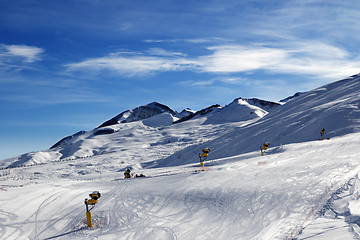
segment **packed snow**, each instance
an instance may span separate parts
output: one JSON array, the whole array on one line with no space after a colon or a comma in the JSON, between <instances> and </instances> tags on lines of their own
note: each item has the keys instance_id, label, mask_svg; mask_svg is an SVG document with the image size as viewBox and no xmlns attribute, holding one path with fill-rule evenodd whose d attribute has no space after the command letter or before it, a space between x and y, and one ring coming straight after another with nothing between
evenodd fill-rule
<instances>
[{"instance_id":1,"label":"packed snow","mask_svg":"<svg viewBox=\"0 0 360 240\"><path fill-rule=\"evenodd\" d=\"M355 239L360 237L360 153L358 146L360 135L360 76L351 77L302 94L270 110L256 106L242 99L237 99L229 105L175 124L177 118L172 113L162 112L149 118L123 123L116 123L65 138L49 150L34 152L0 162L0 235L1 239L267 239ZM101 197L92 212L93 228L87 226L84 201L92 191L100 191ZM200 171L199 154L205 146L211 149L209 156L205 161L205 171ZM129 168L133 174L143 174L147 177L124 179L124 171ZM269 142L270 146L261 157L259 147L265 142ZM318 141L322 127L326 129L324 141Z\"/></svg>"}]
</instances>

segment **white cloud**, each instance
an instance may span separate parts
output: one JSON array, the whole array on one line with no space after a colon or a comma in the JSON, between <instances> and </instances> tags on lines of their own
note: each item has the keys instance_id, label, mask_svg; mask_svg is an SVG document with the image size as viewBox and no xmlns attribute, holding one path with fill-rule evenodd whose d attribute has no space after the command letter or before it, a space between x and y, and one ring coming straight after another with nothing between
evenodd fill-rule
<instances>
[{"instance_id":1,"label":"white cloud","mask_svg":"<svg viewBox=\"0 0 360 240\"><path fill-rule=\"evenodd\" d=\"M244 84L246 85L249 81L249 79L237 77L227 77L223 76L225 77L217 77L207 80L188 80L179 82L179 84L186 86L190 86L203 87L211 86L215 85L219 86L220 85L216 83L223 83L232 85L239 84ZM252 83L254 82L252 81L251 81Z\"/></svg>"},{"instance_id":2,"label":"white cloud","mask_svg":"<svg viewBox=\"0 0 360 240\"><path fill-rule=\"evenodd\" d=\"M243 83L247 81L247 79L238 77L228 77L226 78L222 78L218 80L222 82L224 83L233 84Z\"/></svg>"},{"instance_id":3,"label":"white cloud","mask_svg":"<svg viewBox=\"0 0 360 240\"><path fill-rule=\"evenodd\" d=\"M292 52L308 54L314 57L321 58L327 58L332 59L341 58L345 58L349 56L348 52L335 46L330 45L322 42L310 41L306 41L308 42L303 42L295 44L294 45Z\"/></svg>"},{"instance_id":4,"label":"white cloud","mask_svg":"<svg viewBox=\"0 0 360 240\"><path fill-rule=\"evenodd\" d=\"M216 81L212 79L212 80L196 81L188 80L186 81L182 81L179 83L185 86L189 86L204 87L214 85L212 84Z\"/></svg>"},{"instance_id":5,"label":"white cloud","mask_svg":"<svg viewBox=\"0 0 360 240\"><path fill-rule=\"evenodd\" d=\"M353 56L343 49L326 43L313 41L314 42L300 42L282 46L267 46L263 44L243 45L220 45L206 48L212 52L209 54L191 58L185 54L180 52L172 52L159 48L154 48L150 49L143 54L139 53L113 53L104 57L88 59L81 62L66 65L70 71L79 70L109 70L117 72L121 74L133 75L146 74L153 72L180 71L188 70L207 73L228 74L253 72L259 70L279 74L285 74L308 75L323 78L334 79L351 75L359 72L360 68L359 56ZM232 82L231 78L226 82Z\"/></svg>"},{"instance_id":6,"label":"white cloud","mask_svg":"<svg viewBox=\"0 0 360 240\"><path fill-rule=\"evenodd\" d=\"M348 76L360 72L360 65L359 56L351 56L346 50L328 44L317 42L307 42L296 44L288 49L288 57L281 62L281 64L273 65L268 69L271 71L277 73L287 73L301 75L311 75L322 78L334 79Z\"/></svg>"},{"instance_id":7,"label":"white cloud","mask_svg":"<svg viewBox=\"0 0 360 240\"><path fill-rule=\"evenodd\" d=\"M238 45L226 46L217 46L208 48L214 52L209 55L199 57L199 64L203 72L234 73L262 70L274 73L280 73L302 75L310 75L321 78L334 79L348 76L360 72L360 65L359 56L355 56L351 57L349 53L343 49L335 46L320 42L313 41L309 42L294 43L290 46L278 47L267 47L259 45L247 46Z\"/></svg>"},{"instance_id":8,"label":"white cloud","mask_svg":"<svg viewBox=\"0 0 360 240\"><path fill-rule=\"evenodd\" d=\"M151 48L147 51L150 55L157 56L163 56L167 57L172 56L185 56L185 54L178 52L167 51L167 50L160 48Z\"/></svg>"},{"instance_id":9,"label":"white cloud","mask_svg":"<svg viewBox=\"0 0 360 240\"><path fill-rule=\"evenodd\" d=\"M102 70L109 70L129 75L138 75L147 74L151 72L158 71L177 71L184 70L189 68L191 69L195 68L196 62L182 57L178 57L182 54L178 54L173 57L171 55L175 55L165 50L161 51L157 49L152 51L153 53L157 51L157 55L169 55L171 56L147 56L135 54L114 54L114 53L104 57L90 59L77 63L68 64L67 66L70 71L79 70L87 70L89 69L101 71Z\"/></svg>"},{"instance_id":10,"label":"white cloud","mask_svg":"<svg viewBox=\"0 0 360 240\"><path fill-rule=\"evenodd\" d=\"M163 39L148 39L144 40L144 42L149 43L183 43L202 44L216 42L232 42L232 40L224 38L216 37L210 37L206 38L181 38Z\"/></svg>"},{"instance_id":11,"label":"white cloud","mask_svg":"<svg viewBox=\"0 0 360 240\"><path fill-rule=\"evenodd\" d=\"M36 61L41 60L41 54L45 51L41 48L35 47L34 46L20 45L8 45L2 44L1 47L5 50L1 51L1 56L7 58L13 58L17 57L21 58L23 62L28 62L28 63Z\"/></svg>"},{"instance_id":12,"label":"white cloud","mask_svg":"<svg viewBox=\"0 0 360 240\"><path fill-rule=\"evenodd\" d=\"M232 73L239 72L243 72L267 68L269 68L271 65L278 64L282 61L287 57L287 52L281 49L261 47L253 46L255 47L247 47L239 45L233 45L229 46L218 46L209 48L210 51L211 49L214 53L210 55L200 57L199 62L202 66L202 71L207 72Z\"/></svg>"}]
</instances>

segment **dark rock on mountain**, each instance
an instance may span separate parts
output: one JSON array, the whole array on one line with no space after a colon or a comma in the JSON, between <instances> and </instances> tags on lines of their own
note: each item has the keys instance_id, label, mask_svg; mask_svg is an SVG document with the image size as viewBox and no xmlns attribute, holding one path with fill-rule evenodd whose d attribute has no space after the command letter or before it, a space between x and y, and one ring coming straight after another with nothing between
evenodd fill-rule
<instances>
[{"instance_id":1,"label":"dark rock on mountain","mask_svg":"<svg viewBox=\"0 0 360 240\"><path fill-rule=\"evenodd\" d=\"M288 101L293 99L299 96L305 92L299 92L295 93L295 94L279 101L282 103L284 103L288 102Z\"/></svg>"},{"instance_id":2,"label":"dark rock on mountain","mask_svg":"<svg viewBox=\"0 0 360 240\"><path fill-rule=\"evenodd\" d=\"M240 99L244 100L250 104L251 105L256 106L264 110L269 112L270 111L275 108L281 106L282 104L270 101L258 99L259 98L253 98L249 99L245 98L237 98L239 99L234 99L236 100Z\"/></svg>"},{"instance_id":3,"label":"dark rock on mountain","mask_svg":"<svg viewBox=\"0 0 360 240\"><path fill-rule=\"evenodd\" d=\"M196 113L196 111L192 110L189 108L185 108L184 110L179 113L178 113L174 116L179 119L181 119L185 117L189 117L187 116L192 115Z\"/></svg>"},{"instance_id":4,"label":"dark rock on mountain","mask_svg":"<svg viewBox=\"0 0 360 240\"><path fill-rule=\"evenodd\" d=\"M149 104L125 111L121 113L113 118L105 122L98 127L99 128L116 124L121 123L126 123L141 120L146 119L165 112L169 113L173 115L177 114L177 112L166 106L162 104L155 102Z\"/></svg>"},{"instance_id":5,"label":"dark rock on mountain","mask_svg":"<svg viewBox=\"0 0 360 240\"><path fill-rule=\"evenodd\" d=\"M188 112L190 113L186 116L174 122L174 124L186 121L191 119L197 116L204 116L214 111L217 111L221 109L222 107L221 105L217 104L198 111L194 113L195 112Z\"/></svg>"}]
</instances>

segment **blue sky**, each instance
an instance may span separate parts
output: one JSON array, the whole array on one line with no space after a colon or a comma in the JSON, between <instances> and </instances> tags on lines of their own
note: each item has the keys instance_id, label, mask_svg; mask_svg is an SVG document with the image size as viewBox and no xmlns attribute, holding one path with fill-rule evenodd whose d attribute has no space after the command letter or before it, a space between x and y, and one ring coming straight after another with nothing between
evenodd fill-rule
<instances>
[{"instance_id":1,"label":"blue sky","mask_svg":"<svg viewBox=\"0 0 360 240\"><path fill-rule=\"evenodd\" d=\"M90 130L124 110L157 101L179 111L187 107L197 110L213 104L227 104L237 97L258 98L276 101L300 91L305 91L360 72L360 3L356 0L326 0L322 1L304 0L207 0L191 1L155 0L151 1L139 0L65 0L61 1L43 0L0 0L0 159L16 156L26 152L46 149L62 138L81 130Z\"/></svg>"}]
</instances>

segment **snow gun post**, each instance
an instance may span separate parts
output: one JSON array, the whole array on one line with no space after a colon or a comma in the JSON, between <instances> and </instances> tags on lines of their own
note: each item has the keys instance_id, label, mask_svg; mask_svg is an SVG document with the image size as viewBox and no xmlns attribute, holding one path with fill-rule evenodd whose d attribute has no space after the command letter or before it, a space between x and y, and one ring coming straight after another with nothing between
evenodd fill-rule
<instances>
[{"instance_id":1,"label":"snow gun post","mask_svg":"<svg viewBox=\"0 0 360 240\"><path fill-rule=\"evenodd\" d=\"M270 144L270 143L267 142L263 144L264 145L260 147L261 152L261 156L264 156L264 150L267 150Z\"/></svg>"},{"instance_id":2,"label":"snow gun post","mask_svg":"<svg viewBox=\"0 0 360 240\"><path fill-rule=\"evenodd\" d=\"M91 212L90 212L94 207L97 202L98 204L98 200L101 196L100 192L98 191L93 191L93 192L89 194L89 195L91 199L85 199L86 211L87 224L91 229L92 225ZM89 205L93 207L89 208Z\"/></svg>"},{"instance_id":3,"label":"snow gun post","mask_svg":"<svg viewBox=\"0 0 360 240\"><path fill-rule=\"evenodd\" d=\"M203 148L203 153L199 153L200 163L200 169L201 171L205 171L204 162L204 161L208 155L210 151L210 148L205 148L204 150Z\"/></svg>"},{"instance_id":4,"label":"snow gun post","mask_svg":"<svg viewBox=\"0 0 360 240\"><path fill-rule=\"evenodd\" d=\"M320 135L320 140L323 140L323 137L325 132L325 128L322 128L321 132L320 133L321 137Z\"/></svg>"},{"instance_id":5,"label":"snow gun post","mask_svg":"<svg viewBox=\"0 0 360 240\"><path fill-rule=\"evenodd\" d=\"M324 140L325 128L322 128L321 132L320 133L320 139L318 140ZM325 138L328 140L330 140L330 138Z\"/></svg>"}]
</instances>

